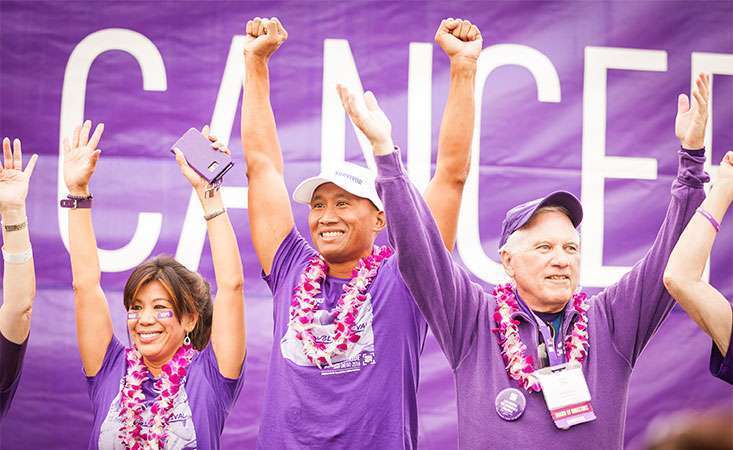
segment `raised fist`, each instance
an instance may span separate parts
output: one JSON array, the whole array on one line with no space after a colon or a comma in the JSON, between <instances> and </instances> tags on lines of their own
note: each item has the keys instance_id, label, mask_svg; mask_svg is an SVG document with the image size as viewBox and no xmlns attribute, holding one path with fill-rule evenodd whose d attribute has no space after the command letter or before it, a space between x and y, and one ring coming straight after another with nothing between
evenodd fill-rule
<instances>
[{"instance_id":1,"label":"raised fist","mask_svg":"<svg viewBox=\"0 0 733 450\"><path fill-rule=\"evenodd\" d=\"M288 37L288 33L277 18L273 17L269 19L257 17L247 22L245 32L245 41L244 52L246 56L255 56L267 59L273 54Z\"/></svg>"},{"instance_id":2,"label":"raised fist","mask_svg":"<svg viewBox=\"0 0 733 450\"><path fill-rule=\"evenodd\" d=\"M466 58L475 62L479 57L483 43L481 33L477 26L472 24L468 20L448 18L442 21L436 32L435 41L452 61L457 59Z\"/></svg>"},{"instance_id":3,"label":"raised fist","mask_svg":"<svg viewBox=\"0 0 733 450\"><path fill-rule=\"evenodd\" d=\"M675 132L683 148L691 150L702 149L704 145L705 129L708 117L708 109L710 85L710 76L702 73L697 77L693 91L693 101L691 106L688 96L684 94L680 94L678 98L678 109L675 121Z\"/></svg>"}]
</instances>

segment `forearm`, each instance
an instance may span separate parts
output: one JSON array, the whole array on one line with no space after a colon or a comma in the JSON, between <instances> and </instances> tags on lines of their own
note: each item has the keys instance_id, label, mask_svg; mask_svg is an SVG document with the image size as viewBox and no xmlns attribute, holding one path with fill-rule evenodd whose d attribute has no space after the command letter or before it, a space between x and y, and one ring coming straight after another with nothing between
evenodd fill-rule
<instances>
[{"instance_id":1,"label":"forearm","mask_svg":"<svg viewBox=\"0 0 733 450\"><path fill-rule=\"evenodd\" d=\"M94 290L100 286L101 276L97 247L97 243L93 227L91 208L69 209L69 244L73 281L74 292Z\"/></svg>"},{"instance_id":2,"label":"forearm","mask_svg":"<svg viewBox=\"0 0 733 450\"><path fill-rule=\"evenodd\" d=\"M238 245L235 234L227 213L225 212L207 221L207 227L215 273L217 289L241 292L243 287L243 269ZM216 192L211 198L206 198L202 192L198 194L205 216L224 209L224 204L220 193Z\"/></svg>"},{"instance_id":3,"label":"forearm","mask_svg":"<svg viewBox=\"0 0 733 450\"><path fill-rule=\"evenodd\" d=\"M438 145L436 175L461 184L465 182L470 164L470 150L473 134L475 115L475 89L476 61L463 59L456 61L451 61L449 92L441 123Z\"/></svg>"},{"instance_id":4,"label":"forearm","mask_svg":"<svg viewBox=\"0 0 733 450\"><path fill-rule=\"evenodd\" d=\"M29 332L33 300L35 296L35 275L33 258L31 257L28 261L17 263L4 262L3 289L3 303L0 309L0 333L12 342L19 344L26 340ZM13 255L20 255L31 249L31 245L25 207L1 212L3 225L17 225L26 222L26 226L22 229L13 231L2 231L3 239L3 250L7 253Z\"/></svg>"},{"instance_id":5,"label":"forearm","mask_svg":"<svg viewBox=\"0 0 733 450\"><path fill-rule=\"evenodd\" d=\"M276 126L274 114L270 101L269 69L267 60L256 56L246 56L245 62L244 98L242 103L241 124L242 136L245 158L248 165L248 171L257 170L257 164L270 164L282 174L283 168L283 161Z\"/></svg>"}]
</instances>

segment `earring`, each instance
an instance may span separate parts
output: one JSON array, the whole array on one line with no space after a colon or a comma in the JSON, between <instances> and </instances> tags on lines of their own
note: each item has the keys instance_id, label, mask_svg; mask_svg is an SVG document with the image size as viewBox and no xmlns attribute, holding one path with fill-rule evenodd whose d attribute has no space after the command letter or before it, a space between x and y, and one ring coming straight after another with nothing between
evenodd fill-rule
<instances>
[{"instance_id":1,"label":"earring","mask_svg":"<svg viewBox=\"0 0 733 450\"><path fill-rule=\"evenodd\" d=\"M189 336L189 333L187 332L185 337L183 341L183 344L186 345L191 345L191 340Z\"/></svg>"}]
</instances>

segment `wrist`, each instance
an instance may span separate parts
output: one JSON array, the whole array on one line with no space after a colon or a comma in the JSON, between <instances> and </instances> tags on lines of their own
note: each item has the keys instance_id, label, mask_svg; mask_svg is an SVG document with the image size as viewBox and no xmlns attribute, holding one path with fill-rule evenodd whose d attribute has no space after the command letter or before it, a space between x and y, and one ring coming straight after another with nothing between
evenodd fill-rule
<instances>
[{"instance_id":1,"label":"wrist","mask_svg":"<svg viewBox=\"0 0 733 450\"><path fill-rule=\"evenodd\" d=\"M477 69L477 58L472 57L463 55L457 55L450 58L450 66L452 75L454 72L461 73L475 73Z\"/></svg>"},{"instance_id":2,"label":"wrist","mask_svg":"<svg viewBox=\"0 0 733 450\"><path fill-rule=\"evenodd\" d=\"M88 186L68 186L69 194L75 197L89 197L91 194L89 190Z\"/></svg>"},{"instance_id":3,"label":"wrist","mask_svg":"<svg viewBox=\"0 0 733 450\"><path fill-rule=\"evenodd\" d=\"M715 197L719 196L728 208L733 202L733 180L717 180L711 188L710 195L711 197Z\"/></svg>"},{"instance_id":4,"label":"wrist","mask_svg":"<svg viewBox=\"0 0 733 450\"><path fill-rule=\"evenodd\" d=\"M19 223L25 221L26 217L26 209L24 204L23 206L4 208L0 211L0 215L2 219L2 222L11 225Z\"/></svg>"},{"instance_id":5,"label":"wrist","mask_svg":"<svg viewBox=\"0 0 733 450\"><path fill-rule=\"evenodd\" d=\"M262 55L250 52L245 50L244 55L245 62L247 67L263 66L267 66L271 55Z\"/></svg>"},{"instance_id":6,"label":"wrist","mask_svg":"<svg viewBox=\"0 0 733 450\"><path fill-rule=\"evenodd\" d=\"M395 147L393 142L390 138L390 140L378 142L373 144L373 150L374 154L378 156L390 154L390 153L394 152Z\"/></svg>"}]
</instances>

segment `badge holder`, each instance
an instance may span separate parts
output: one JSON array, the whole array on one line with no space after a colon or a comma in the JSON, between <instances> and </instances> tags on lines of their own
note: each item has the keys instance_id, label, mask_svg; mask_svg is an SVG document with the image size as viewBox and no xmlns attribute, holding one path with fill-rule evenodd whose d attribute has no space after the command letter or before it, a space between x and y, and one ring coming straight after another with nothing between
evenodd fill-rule
<instances>
[{"instance_id":1,"label":"badge holder","mask_svg":"<svg viewBox=\"0 0 733 450\"><path fill-rule=\"evenodd\" d=\"M580 364L576 362L570 362L541 369L534 372L540 382L547 407L557 428L562 429L568 429L575 425L595 420L596 416L592 407L590 393Z\"/></svg>"}]
</instances>

